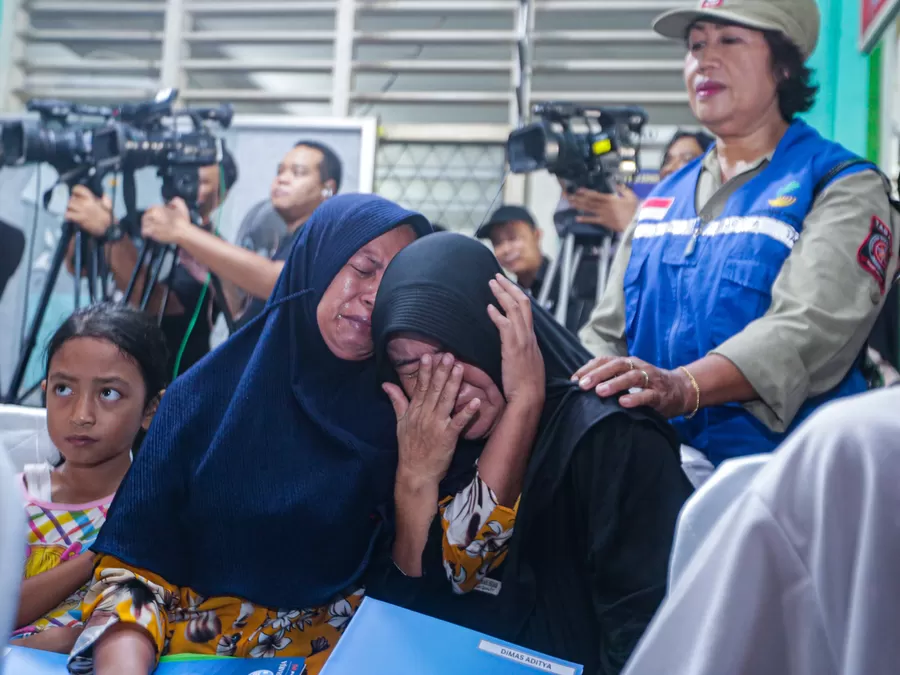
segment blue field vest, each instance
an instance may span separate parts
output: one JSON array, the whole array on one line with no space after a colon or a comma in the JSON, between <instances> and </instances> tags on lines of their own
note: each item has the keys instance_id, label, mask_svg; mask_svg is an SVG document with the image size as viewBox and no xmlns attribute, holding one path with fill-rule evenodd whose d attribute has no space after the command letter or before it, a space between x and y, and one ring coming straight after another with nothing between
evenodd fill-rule
<instances>
[{"instance_id":1,"label":"blue field vest","mask_svg":"<svg viewBox=\"0 0 900 675\"><path fill-rule=\"evenodd\" d=\"M702 166L700 158L661 183L641 206L624 283L628 353L664 369L675 369L699 359L766 313L771 303L771 287L800 234L813 201L813 188L837 165L856 156L840 146L826 140L804 122L793 122L780 142L768 166L731 195L720 216L704 224L695 209L695 193ZM672 420L683 442L700 450L716 465L729 458L774 450L786 434L772 432L737 403L701 409L694 418ZM793 421L792 428L825 401L865 391L866 381L856 366L835 389L807 401ZM841 177L872 168L858 165L841 172Z\"/></svg>"}]
</instances>

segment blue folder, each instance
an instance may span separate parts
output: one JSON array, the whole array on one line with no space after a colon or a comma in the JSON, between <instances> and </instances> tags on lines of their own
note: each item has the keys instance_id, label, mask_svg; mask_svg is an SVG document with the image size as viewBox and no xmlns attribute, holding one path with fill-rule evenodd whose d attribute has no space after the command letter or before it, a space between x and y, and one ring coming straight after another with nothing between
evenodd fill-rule
<instances>
[{"instance_id":1,"label":"blue folder","mask_svg":"<svg viewBox=\"0 0 900 675\"><path fill-rule=\"evenodd\" d=\"M320 675L458 675L462 673L488 673L492 675L535 675L538 671L556 675L583 675L582 666L513 645L467 629L366 597L323 669Z\"/></svg>"}]
</instances>

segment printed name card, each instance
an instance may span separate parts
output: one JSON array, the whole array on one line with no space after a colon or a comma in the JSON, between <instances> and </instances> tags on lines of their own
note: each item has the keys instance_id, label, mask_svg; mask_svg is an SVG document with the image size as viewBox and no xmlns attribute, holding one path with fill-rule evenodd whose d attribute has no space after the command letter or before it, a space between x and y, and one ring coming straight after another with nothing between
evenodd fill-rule
<instances>
[{"instance_id":1,"label":"printed name card","mask_svg":"<svg viewBox=\"0 0 900 675\"><path fill-rule=\"evenodd\" d=\"M480 640L479 649L485 652L499 656L533 668L557 675L576 675L576 668L562 663L551 660L547 657L537 656L523 651L485 640Z\"/></svg>"}]
</instances>

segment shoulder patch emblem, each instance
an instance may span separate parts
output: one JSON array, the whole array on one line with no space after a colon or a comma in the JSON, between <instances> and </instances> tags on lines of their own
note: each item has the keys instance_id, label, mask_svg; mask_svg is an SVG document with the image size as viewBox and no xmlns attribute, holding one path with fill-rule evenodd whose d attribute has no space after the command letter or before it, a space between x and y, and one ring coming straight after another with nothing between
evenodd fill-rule
<instances>
[{"instance_id":1,"label":"shoulder patch emblem","mask_svg":"<svg viewBox=\"0 0 900 675\"><path fill-rule=\"evenodd\" d=\"M887 278L887 272L892 254L892 234L890 230L877 216L873 216L871 220L870 231L858 250L857 255L857 261L861 268L872 276L878 284L880 291L884 295Z\"/></svg>"}]
</instances>

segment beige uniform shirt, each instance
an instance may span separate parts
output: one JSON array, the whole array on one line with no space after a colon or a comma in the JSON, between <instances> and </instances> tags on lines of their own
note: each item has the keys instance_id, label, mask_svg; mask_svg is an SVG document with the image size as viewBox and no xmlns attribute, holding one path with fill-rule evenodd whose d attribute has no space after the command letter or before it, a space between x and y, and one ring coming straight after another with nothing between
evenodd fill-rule
<instances>
[{"instance_id":1,"label":"beige uniform shirt","mask_svg":"<svg viewBox=\"0 0 900 675\"><path fill-rule=\"evenodd\" d=\"M817 198L804 222L803 231L774 282L768 312L712 351L731 360L752 385L760 399L745 404L746 409L775 432L785 431L806 399L832 389L844 378L862 349L886 297L874 276L858 261L858 253L870 234L874 216L891 230L891 253L886 276L886 287L897 272L899 216L890 205L882 178L873 171L864 171L835 179ZM635 221L625 232L612 265L606 291L579 337L594 355L626 356L624 274L630 257ZM698 212L723 185L715 150L705 157L695 199ZM764 158L746 170L754 170L769 159Z\"/></svg>"}]
</instances>

